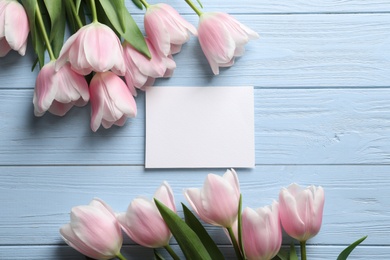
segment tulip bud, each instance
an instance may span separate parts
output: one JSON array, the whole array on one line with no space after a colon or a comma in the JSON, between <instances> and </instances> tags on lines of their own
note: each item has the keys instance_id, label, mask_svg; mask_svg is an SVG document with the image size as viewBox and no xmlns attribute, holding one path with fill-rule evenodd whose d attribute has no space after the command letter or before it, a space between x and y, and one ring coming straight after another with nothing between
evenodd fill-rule
<instances>
[{"instance_id":1,"label":"tulip bud","mask_svg":"<svg viewBox=\"0 0 390 260\"><path fill-rule=\"evenodd\" d=\"M116 256L120 255L120 249L123 241L120 226L112 210L101 200L94 199L89 205L79 206L72 208L71 213L71 222L61 227L60 232L65 242L72 247L84 255L94 259L103 260L114 258Z\"/></svg>"},{"instance_id":2,"label":"tulip bud","mask_svg":"<svg viewBox=\"0 0 390 260\"><path fill-rule=\"evenodd\" d=\"M198 27L198 38L202 49L215 75L219 74L219 67L228 67L233 65L235 57L243 55L244 51L244 46L249 40L258 38L259 36L257 33L239 22L234 18L228 14L220 12L207 12L201 14Z\"/></svg>"},{"instance_id":3,"label":"tulip bud","mask_svg":"<svg viewBox=\"0 0 390 260\"><path fill-rule=\"evenodd\" d=\"M28 18L26 13L22 5L18 1L12 0L0 0L0 57L4 56L12 49L19 52L20 55L24 56L26 51L27 44L29 31L29 27Z\"/></svg>"},{"instance_id":4,"label":"tulip bud","mask_svg":"<svg viewBox=\"0 0 390 260\"><path fill-rule=\"evenodd\" d=\"M35 116L42 116L47 111L59 116L63 116L74 106L85 106L89 100L89 95L88 84L85 78L81 75L72 70L69 64L64 65L60 70L55 71L55 61L51 61L42 67L38 75L36 81L33 99L34 111Z\"/></svg>"},{"instance_id":5,"label":"tulip bud","mask_svg":"<svg viewBox=\"0 0 390 260\"><path fill-rule=\"evenodd\" d=\"M290 236L302 242L306 241L316 235L319 231L321 226L323 213L324 201L324 191L321 186L317 187L313 186L313 185L303 189L297 184L293 183L288 188L284 188L280 191L279 198L280 207L279 205L281 222L284 229Z\"/></svg>"},{"instance_id":6,"label":"tulip bud","mask_svg":"<svg viewBox=\"0 0 390 260\"><path fill-rule=\"evenodd\" d=\"M96 73L93 77L90 83L90 98L92 110L91 123L91 129L96 132L101 123L104 128L109 128L114 124L120 126L124 125L128 117L135 117L137 112L137 108L135 100L124 81L111 71L100 73Z\"/></svg>"},{"instance_id":7,"label":"tulip bud","mask_svg":"<svg viewBox=\"0 0 390 260\"><path fill-rule=\"evenodd\" d=\"M221 226L230 229L237 218L240 196L240 191L238 178L236 173L233 169L227 171L222 177L214 174L210 174L207 176L202 189L194 188L187 189L184 194L187 200L198 215L202 220L210 224Z\"/></svg>"},{"instance_id":8,"label":"tulip bud","mask_svg":"<svg viewBox=\"0 0 390 260\"><path fill-rule=\"evenodd\" d=\"M268 260L273 258L279 251L282 241L282 234L279 216L278 203L274 202L272 206L268 206L254 210L250 208L245 208L242 214L242 239L246 257L250 260L254 259L259 260Z\"/></svg>"},{"instance_id":9,"label":"tulip bud","mask_svg":"<svg viewBox=\"0 0 390 260\"><path fill-rule=\"evenodd\" d=\"M184 19L176 10L169 5L162 3L150 5L147 8L144 18L144 25L146 34L150 39L154 47L165 56L177 53L180 51L182 45L190 39L190 34L197 35L197 32L195 27Z\"/></svg>"},{"instance_id":10,"label":"tulip bud","mask_svg":"<svg viewBox=\"0 0 390 260\"><path fill-rule=\"evenodd\" d=\"M81 75L87 75L93 71L98 72L105 72L110 70L114 72L115 74L123 76L125 73L125 65L123 55L123 51L120 40L112 29L106 25L98 22L93 22L93 23L86 25L81 28L66 41L62 48L56 64L56 71L67 63L68 61L74 70Z\"/></svg>"},{"instance_id":11,"label":"tulip bud","mask_svg":"<svg viewBox=\"0 0 390 260\"><path fill-rule=\"evenodd\" d=\"M157 248L167 246L172 235L168 227L164 221L154 201L143 198L136 198L130 204L126 212L118 215L118 219L125 233L135 242L143 246L151 248ZM155 193L154 197L160 201L173 211L176 211L174 200L173 193L168 183L164 182Z\"/></svg>"}]
</instances>

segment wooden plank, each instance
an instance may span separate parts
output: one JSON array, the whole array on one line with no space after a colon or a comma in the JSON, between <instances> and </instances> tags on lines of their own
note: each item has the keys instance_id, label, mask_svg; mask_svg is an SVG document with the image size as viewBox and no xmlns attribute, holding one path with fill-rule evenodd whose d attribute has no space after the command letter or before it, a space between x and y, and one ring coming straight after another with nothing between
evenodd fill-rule
<instances>
[{"instance_id":1,"label":"wooden plank","mask_svg":"<svg viewBox=\"0 0 390 260\"><path fill-rule=\"evenodd\" d=\"M249 26L260 34L262 38L250 42L246 47L246 55L236 60L234 67L222 69L220 75L214 77L201 50L197 38L193 37L175 57L177 67L172 78L157 80L156 85L168 85L172 86L191 85L252 85L262 87L390 87L390 55L388 51L390 43L390 14L337 14L279 15L237 15L237 19ZM2 80L0 88L34 88L36 72L30 72L31 65L34 60L31 53L24 58L18 57L15 52L0 60L0 76ZM195 25L198 20L197 16L188 14L187 19ZM138 15L138 22L143 19Z\"/></svg>"},{"instance_id":2,"label":"wooden plank","mask_svg":"<svg viewBox=\"0 0 390 260\"><path fill-rule=\"evenodd\" d=\"M172 170L146 170L141 166L83 166L63 166L51 167L45 166L7 167L1 166L0 170L1 174L0 187L0 245L54 245L63 244L59 234L59 228L64 224L69 222L69 211L74 206L88 204L93 198L98 197L104 200L117 212L124 212L131 200L139 196L152 197L156 189L164 180L169 182L174 192L176 204L180 207L180 202L187 203L182 193L184 188L201 187L206 176L210 172L222 175L226 169ZM390 166L347 166L343 165L327 166L295 166L281 165L279 166L258 166L254 169L237 169L243 198L243 207L256 208L271 204L273 200L277 200L280 189L294 182L304 186L313 184L324 186L326 198L322 228L319 234L308 243L312 245L345 245L365 235L370 236L364 244L390 246L388 235L390 231L390 204L388 188L390 184ZM218 244L228 245L229 241L221 228L207 225L207 229ZM127 239L125 244L134 244Z\"/></svg>"},{"instance_id":3,"label":"wooden plank","mask_svg":"<svg viewBox=\"0 0 390 260\"><path fill-rule=\"evenodd\" d=\"M86 260L83 256L76 251L69 247L65 246L49 245L51 246L26 246L16 247L0 246L0 258L10 260L23 260L27 259L32 260L53 259L64 260ZM360 245L350 256L350 258L355 260L378 259L386 259L390 254L390 247L368 246ZM307 255L308 259L336 259L339 252L343 250L344 247L340 246L309 246L307 249ZM125 246L122 250L123 255L128 259L153 259L152 250L135 246ZM221 246L220 248L225 257L226 260L232 260L236 259L234 252L231 247ZM178 246L173 246L173 248L178 255L184 259ZM166 259L170 259L169 255L163 250L158 250Z\"/></svg>"},{"instance_id":4,"label":"wooden plank","mask_svg":"<svg viewBox=\"0 0 390 260\"><path fill-rule=\"evenodd\" d=\"M220 0L210 0L206 1L202 1L204 8L202 9L206 12L215 11L219 11L231 13L256 13L260 14L289 13L329 13L333 12L337 13L348 12L385 12L390 10L390 2L383 0L370 0L369 3L365 0L351 0L347 1L331 0L324 1L322 0L313 0L309 2L302 0L283 1L261 0L251 0L223 2L222 6ZM168 3L181 13L193 13L192 9L183 1L177 0ZM126 0L126 5L129 11L133 14L144 13L144 10L138 10L130 0Z\"/></svg>"},{"instance_id":5,"label":"wooden plank","mask_svg":"<svg viewBox=\"0 0 390 260\"><path fill-rule=\"evenodd\" d=\"M388 100L390 89L385 88L372 89L266 89L256 88L255 93L255 116L256 164L390 164L390 106ZM90 113L89 107L73 109L63 118L48 114L41 118L34 118L32 109L32 90L0 90L0 113L1 117L0 134L0 165L42 165L85 164L92 165L103 164L144 165L145 114L143 93L137 98L138 108L138 118L129 120L123 128L114 127L108 130L101 129L95 134L89 128Z\"/></svg>"}]
</instances>

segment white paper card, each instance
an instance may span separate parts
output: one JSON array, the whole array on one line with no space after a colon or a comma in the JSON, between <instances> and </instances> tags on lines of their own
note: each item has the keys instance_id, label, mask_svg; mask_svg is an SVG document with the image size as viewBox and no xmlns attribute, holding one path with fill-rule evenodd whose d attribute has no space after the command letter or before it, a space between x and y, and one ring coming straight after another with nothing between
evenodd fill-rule
<instances>
[{"instance_id":1,"label":"white paper card","mask_svg":"<svg viewBox=\"0 0 390 260\"><path fill-rule=\"evenodd\" d=\"M146 143L145 168L226 168L255 167L254 114L254 102L253 87L203 87L152 87L146 90Z\"/></svg>"}]
</instances>

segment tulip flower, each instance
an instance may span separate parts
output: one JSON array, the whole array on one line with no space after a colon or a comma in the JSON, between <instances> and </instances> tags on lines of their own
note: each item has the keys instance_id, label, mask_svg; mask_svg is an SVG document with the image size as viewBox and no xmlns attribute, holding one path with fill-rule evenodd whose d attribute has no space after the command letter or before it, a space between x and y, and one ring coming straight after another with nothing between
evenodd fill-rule
<instances>
[{"instance_id":1,"label":"tulip flower","mask_svg":"<svg viewBox=\"0 0 390 260\"><path fill-rule=\"evenodd\" d=\"M136 198L130 204L126 212L118 215L118 219L124 231L132 240L141 245L146 247L153 248L164 247L168 246L171 237L171 233L168 227L164 221L158 209L153 200L149 200L144 198ZM163 182L163 184L159 187L154 196L157 199L172 210L176 212L176 208L173 195L171 188L167 182Z\"/></svg>"},{"instance_id":2,"label":"tulip flower","mask_svg":"<svg viewBox=\"0 0 390 260\"><path fill-rule=\"evenodd\" d=\"M230 229L237 218L240 198L240 191L238 178L236 173L232 168L231 170L227 170L223 176L212 174L208 174L205 181L202 189L192 188L187 189L184 194L188 202L201 219L209 224L221 226Z\"/></svg>"},{"instance_id":3,"label":"tulip flower","mask_svg":"<svg viewBox=\"0 0 390 260\"><path fill-rule=\"evenodd\" d=\"M64 65L60 70L55 71L55 61L53 60L46 64L40 71L37 77L35 87L33 99L34 111L35 116L42 116L47 111L59 116L65 115L74 105L79 106L83 106L87 104L89 99L89 94L88 85L84 77L72 70L69 64Z\"/></svg>"},{"instance_id":4,"label":"tulip flower","mask_svg":"<svg viewBox=\"0 0 390 260\"><path fill-rule=\"evenodd\" d=\"M244 51L244 46L249 40L258 38L259 36L257 33L239 22L234 18L228 14L220 12L208 12L200 14L198 29L198 38L202 49L210 65L212 70L215 75L219 74L219 67L228 67L232 66L236 57L243 55Z\"/></svg>"},{"instance_id":5,"label":"tulip flower","mask_svg":"<svg viewBox=\"0 0 390 260\"><path fill-rule=\"evenodd\" d=\"M71 222L61 227L60 232L65 242L72 247L84 255L94 259L109 259L117 257L124 259L120 253L120 249L122 245L123 240L120 226L113 211L102 201L94 198L89 205L78 206L71 209Z\"/></svg>"},{"instance_id":6,"label":"tulip flower","mask_svg":"<svg viewBox=\"0 0 390 260\"><path fill-rule=\"evenodd\" d=\"M169 5L162 3L158 4L150 5L146 5L147 9L144 18L144 25L146 34L156 49L166 56L177 53L180 51L182 45L189 40L191 34L198 35L195 27L184 19L176 10Z\"/></svg>"},{"instance_id":7,"label":"tulip flower","mask_svg":"<svg viewBox=\"0 0 390 260\"><path fill-rule=\"evenodd\" d=\"M128 43L125 41L123 44L124 55L126 64L126 71L125 76L126 82L133 95L137 94L134 88L135 87L139 89L144 90L145 87L153 85L155 78L164 77L170 76L171 72L176 68L176 64L171 56L165 56L158 53L148 38L145 39L146 42L152 57L153 58L149 59L135 49Z\"/></svg>"},{"instance_id":8,"label":"tulip flower","mask_svg":"<svg viewBox=\"0 0 390 260\"><path fill-rule=\"evenodd\" d=\"M18 1L12 0L0 0L0 57L4 56L12 49L19 52L20 55L24 56L26 51L29 29L28 17L22 5Z\"/></svg>"},{"instance_id":9,"label":"tulip flower","mask_svg":"<svg viewBox=\"0 0 390 260\"><path fill-rule=\"evenodd\" d=\"M254 210L250 208L245 208L242 214L242 239L246 257L250 260L254 259L259 260L268 260L273 258L279 251L282 241L282 231L279 216L278 203L274 202L272 206L268 206Z\"/></svg>"},{"instance_id":10,"label":"tulip flower","mask_svg":"<svg viewBox=\"0 0 390 260\"><path fill-rule=\"evenodd\" d=\"M118 75L124 76L125 72L125 65L123 55L123 51L120 40L111 28L99 22L93 22L90 24L86 25L80 29L67 40L63 46L57 61L56 68L57 70L63 66L68 61L69 61L73 69L81 75L87 75L93 71L98 72L105 72L111 70Z\"/></svg>"},{"instance_id":11,"label":"tulip flower","mask_svg":"<svg viewBox=\"0 0 390 260\"><path fill-rule=\"evenodd\" d=\"M90 83L90 98L92 110L91 125L91 129L96 132L100 125L102 124L104 128L109 128L114 124L119 126L123 126L127 118L136 116L137 110L136 103L128 88L122 79L112 72L108 71L109 72L96 73L93 77Z\"/></svg>"},{"instance_id":12,"label":"tulip flower","mask_svg":"<svg viewBox=\"0 0 390 260\"><path fill-rule=\"evenodd\" d=\"M281 222L284 229L288 235L302 242L304 242L317 234L321 227L324 203L324 191L321 186L317 187L313 186L313 185L303 189L297 184L293 183L288 188L284 188L280 191L279 198L280 207L279 205Z\"/></svg>"}]
</instances>

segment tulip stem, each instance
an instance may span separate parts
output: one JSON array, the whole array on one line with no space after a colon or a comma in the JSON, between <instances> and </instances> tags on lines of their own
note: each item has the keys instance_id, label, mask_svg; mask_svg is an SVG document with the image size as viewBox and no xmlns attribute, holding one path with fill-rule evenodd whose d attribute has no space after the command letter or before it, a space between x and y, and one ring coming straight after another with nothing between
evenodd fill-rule
<instances>
[{"instance_id":1,"label":"tulip stem","mask_svg":"<svg viewBox=\"0 0 390 260\"><path fill-rule=\"evenodd\" d=\"M227 230L228 232L232 243L236 254L237 259L242 260L244 260L242 253L236 239L232 228L230 227L228 227Z\"/></svg>"},{"instance_id":2,"label":"tulip stem","mask_svg":"<svg viewBox=\"0 0 390 260\"><path fill-rule=\"evenodd\" d=\"M173 250L169 245L168 245L164 246L164 247L169 254L171 255L174 260L180 260L180 258Z\"/></svg>"},{"instance_id":3,"label":"tulip stem","mask_svg":"<svg viewBox=\"0 0 390 260\"><path fill-rule=\"evenodd\" d=\"M75 5L73 1L69 1L70 3L71 8L75 18L77 25L79 28L79 30L82 26L83 28L83 24L80 18Z\"/></svg>"},{"instance_id":4,"label":"tulip stem","mask_svg":"<svg viewBox=\"0 0 390 260\"><path fill-rule=\"evenodd\" d=\"M115 256L120 260L126 260L126 258L119 252L118 255Z\"/></svg>"},{"instance_id":5,"label":"tulip stem","mask_svg":"<svg viewBox=\"0 0 390 260\"><path fill-rule=\"evenodd\" d=\"M306 241L301 241L300 243L301 259L302 260L306 260Z\"/></svg>"},{"instance_id":6,"label":"tulip stem","mask_svg":"<svg viewBox=\"0 0 390 260\"><path fill-rule=\"evenodd\" d=\"M90 0L90 4L92 15L92 22L98 22L97 12L95 0Z\"/></svg>"},{"instance_id":7,"label":"tulip stem","mask_svg":"<svg viewBox=\"0 0 390 260\"><path fill-rule=\"evenodd\" d=\"M146 9L150 6L149 5L145 0L140 0L140 2L144 5Z\"/></svg>"},{"instance_id":8,"label":"tulip stem","mask_svg":"<svg viewBox=\"0 0 390 260\"><path fill-rule=\"evenodd\" d=\"M201 17L202 13L199 9L200 8L197 8L191 0L185 0L185 1L195 12L199 17L200 15Z\"/></svg>"},{"instance_id":9,"label":"tulip stem","mask_svg":"<svg viewBox=\"0 0 390 260\"><path fill-rule=\"evenodd\" d=\"M37 22L41 31L43 39L45 43L49 56L51 60L55 60L56 58L53 51L51 47L51 44L48 36L46 30L43 20L41 12L37 1L36 4L36 16Z\"/></svg>"}]
</instances>

